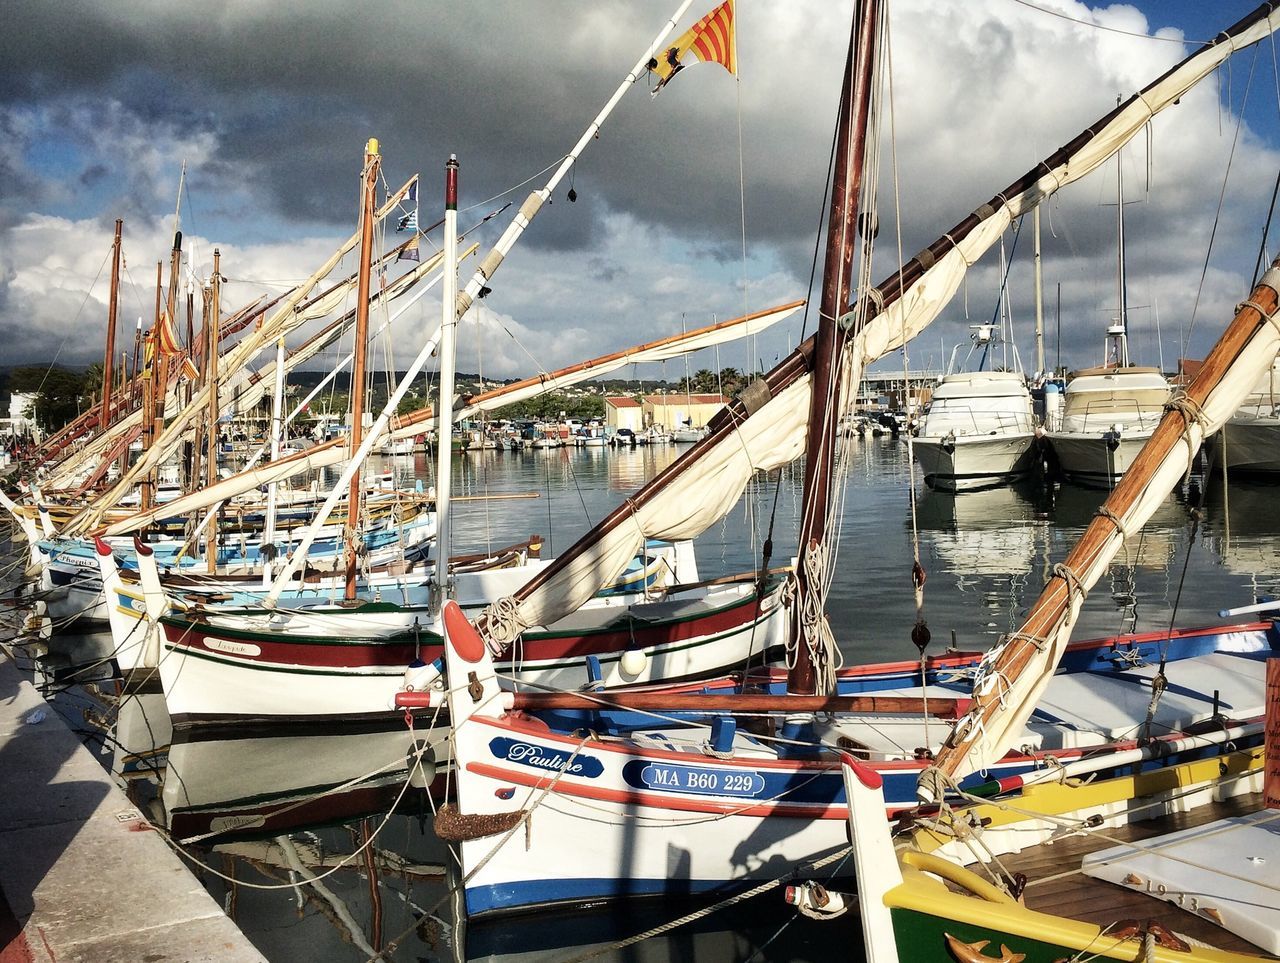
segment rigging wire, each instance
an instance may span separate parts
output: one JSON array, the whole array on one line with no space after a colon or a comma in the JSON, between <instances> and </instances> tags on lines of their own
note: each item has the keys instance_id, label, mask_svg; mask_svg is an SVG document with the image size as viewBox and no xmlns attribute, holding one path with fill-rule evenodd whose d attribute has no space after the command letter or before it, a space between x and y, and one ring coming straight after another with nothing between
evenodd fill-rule
<instances>
[{"instance_id":1,"label":"rigging wire","mask_svg":"<svg viewBox=\"0 0 1280 963\"><path fill-rule=\"evenodd\" d=\"M1133 31L1092 22L1076 18L1060 11L1042 7L1030 0L1011 0L1015 3L1037 12L1095 30L1112 33L1135 38L1168 43L1173 43L1183 46L1187 44L1205 44L1209 41L1191 40L1186 38L1178 39Z\"/></svg>"},{"instance_id":2,"label":"rigging wire","mask_svg":"<svg viewBox=\"0 0 1280 963\"><path fill-rule=\"evenodd\" d=\"M46 369L39 385L36 389L37 395L42 391L49 375L52 371L68 341L76 330L77 322L93 292L93 290L101 276L111 255L110 247L86 292L75 315L72 320L68 334L64 336L53 358Z\"/></svg>"},{"instance_id":3,"label":"rigging wire","mask_svg":"<svg viewBox=\"0 0 1280 963\"><path fill-rule=\"evenodd\" d=\"M1255 44L1251 64L1226 165L1221 188L1200 277L1192 307L1185 343L1189 344L1194 333L1198 309L1203 292L1213 247L1223 210L1226 192L1237 145L1243 125L1244 115L1258 59L1258 48Z\"/></svg>"}]
</instances>

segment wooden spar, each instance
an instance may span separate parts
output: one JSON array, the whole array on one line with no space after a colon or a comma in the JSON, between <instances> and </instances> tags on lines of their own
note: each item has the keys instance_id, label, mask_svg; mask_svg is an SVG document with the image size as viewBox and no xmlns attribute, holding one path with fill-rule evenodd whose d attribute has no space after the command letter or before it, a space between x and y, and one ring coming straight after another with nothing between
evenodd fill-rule
<instances>
[{"instance_id":1,"label":"wooden spar","mask_svg":"<svg viewBox=\"0 0 1280 963\"><path fill-rule=\"evenodd\" d=\"M352 420L349 445L353 456L360 446L363 436L364 402L369 307L368 303L371 284L371 259L376 208L375 197L380 160L378 140L370 138L366 145L362 183L361 212L360 218L361 230L355 328L355 354L351 384L351 408ZM356 597L358 524L362 489L361 474L356 472L349 485L346 527L346 564L345 599L352 600Z\"/></svg>"},{"instance_id":2,"label":"wooden spar","mask_svg":"<svg viewBox=\"0 0 1280 963\"><path fill-rule=\"evenodd\" d=\"M1052 637L1072 606L1072 589L1062 571L1083 572L1104 551L1117 526L1113 518L1122 518L1148 485L1154 473L1176 447L1187 445L1186 433L1191 417L1187 411L1199 411L1211 392L1221 384L1245 345L1280 307L1280 294L1266 283L1259 283L1205 360L1201 368L1185 389L1182 403L1166 411L1156 429L1065 560L1046 585L1018 631L1007 644L990 670L991 677L1013 681L1022 675L1040 649L1040 640ZM986 725L1002 710L1007 690L997 684L989 694L975 697L972 721L959 737L953 732L940 752L934 765L943 772L955 776ZM1280 270L1280 257L1271 266Z\"/></svg>"},{"instance_id":3,"label":"wooden spar","mask_svg":"<svg viewBox=\"0 0 1280 963\"><path fill-rule=\"evenodd\" d=\"M212 486L217 480L217 461L219 437L218 371L220 323L220 251L216 247L213 253L213 268L210 280L210 298L206 325L205 366L205 382L210 388L206 430L205 475L206 485ZM207 520L205 535L205 551L207 570L210 574L216 574L217 562L217 514L211 512Z\"/></svg>"},{"instance_id":4,"label":"wooden spar","mask_svg":"<svg viewBox=\"0 0 1280 963\"><path fill-rule=\"evenodd\" d=\"M117 321L120 266L121 262L122 220L116 218L113 245L111 283L109 296L107 329L102 386L102 402L99 429L105 431L110 420L112 398L114 393L113 370Z\"/></svg>"},{"instance_id":5,"label":"wooden spar","mask_svg":"<svg viewBox=\"0 0 1280 963\"><path fill-rule=\"evenodd\" d=\"M917 716L926 713L942 718L955 718L968 704L968 697L947 699L868 695L856 696L821 695L779 697L769 693L665 693L657 691L583 693L567 692L535 692L526 690L511 694L514 710L535 711L557 709L659 711L778 712L905 713ZM396 708L426 708L431 706L432 692L405 691L396 694Z\"/></svg>"},{"instance_id":6,"label":"wooden spar","mask_svg":"<svg viewBox=\"0 0 1280 963\"><path fill-rule=\"evenodd\" d=\"M488 403L511 393L548 382L553 382L565 376L590 370L641 353L679 343L680 341L731 328L777 312L799 308L806 304L802 299L733 319L703 327L690 332L674 335L570 365L547 374L534 376L495 388L467 399L466 405L471 406ZM428 406L399 417L393 423L393 430L398 431L435 418L434 407Z\"/></svg>"},{"instance_id":7,"label":"wooden spar","mask_svg":"<svg viewBox=\"0 0 1280 963\"><path fill-rule=\"evenodd\" d=\"M163 262L157 262L156 286L153 327L147 332L143 355L143 382L142 410L143 430L140 457L144 457L154 442L156 432L155 407L158 358L155 348L162 306ZM140 480L140 510L147 511L155 505L154 475L148 471ZM145 541L145 530L142 536Z\"/></svg>"},{"instance_id":8,"label":"wooden spar","mask_svg":"<svg viewBox=\"0 0 1280 963\"><path fill-rule=\"evenodd\" d=\"M151 450L147 452L106 492L91 505L86 507L68 523L65 532L72 535L85 531L94 526L138 480L174 450L194 420L203 417L207 400L206 396L198 394L190 403L177 413ZM360 233L357 229L306 281L291 290L283 302L257 330L241 340L223 359L223 368L230 370L242 368L271 338L287 333L297 324L301 323L297 309L299 304L312 290L359 242ZM417 179L416 175L389 198L376 215L380 219L393 209Z\"/></svg>"},{"instance_id":9,"label":"wooden spar","mask_svg":"<svg viewBox=\"0 0 1280 963\"><path fill-rule=\"evenodd\" d=\"M839 366L850 333L840 321L850 303L852 264L871 87L873 53L877 32L879 0L861 0L855 6L854 30L850 40L837 134L831 202L809 414L809 431L805 457L804 498L799 541L801 561L796 570L796 602L792 605L790 643L794 647L787 688L790 694L816 695L819 684L800 618L810 597L820 609L825 599L825 586L811 583L804 557L819 552L825 540L839 419Z\"/></svg>"}]
</instances>

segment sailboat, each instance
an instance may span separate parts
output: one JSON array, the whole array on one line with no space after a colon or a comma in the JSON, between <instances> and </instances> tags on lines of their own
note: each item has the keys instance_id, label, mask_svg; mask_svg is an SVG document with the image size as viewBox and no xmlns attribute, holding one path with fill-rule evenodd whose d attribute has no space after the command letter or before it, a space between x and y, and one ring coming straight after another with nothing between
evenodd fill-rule
<instances>
[{"instance_id":1,"label":"sailboat","mask_svg":"<svg viewBox=\"0 0 1280 963\"><path fill-rule=\"evenodd\" d=\"M967 712L954 699L955 670L967 664L964 657L837 672L821 602L823 587L822 534L834 436L843 411L841 382L856 384L862 363L896 346L937 315L976 255L994 242L1013 217L1093 168L1237 48L1267 36L1280 22L1263 8L1184 61L1008 188L848 311L862 120L866 118L878 3L859 3L844 80L820 332L713 422L708 436L629 501L535 579L472 626L453 603L445 610L448 697L453 726L457 805L448 822L460 856L467 910L479 915L642 895L722 894L784 876L806 862L837 878L853 875L847 844L849 804L839 762L842 751L862 757L887 789L874 821L914 804L898 795L934 769L933 750L962 736L999 746L963 775L962 788L1019 779L1069 758L1082 767L1112 763L1147 706L1114 700L1128 684L1119 676L1163 649L1164 664L1188 659L1200 689L1168 704L1152 733L1164 745L1154 756L1165 766L1207 746L1190 729L1222 708L1206 684L1218 676L1212 661L1228 652L1274 652L1280 640L1269 623L1111 639L1072 646L1058 676L1038 682L1011 721L993 733L990 718L955 728L945 717L955 712L968 720L1004 704L1006 694L988 656L977 656L978 687ZM701 514L677 527L683 532L714 520L738 479L806 451L806 503L788 676L783 690L736 694L503 692L491 661L522 629L575 602L589 586L588 563L605 578L636 537L675 527L659 511L675 498L688 520L696 499ZM1049 691L1056 711L1094 709L1081 701L1110 679L1112 714L1105 727L1033 712ZM1243 682L1236 704L1256 737L1263 694L1260 677ZM405 708L439 705L443 693L404 692L396 701ZM753 458L743 464L717 459L746 447ZM788 449L781 440L807 430L808 444ZM835 320L850 315L847 350ZM1070 614L1078 610L1079 593L1067 592ZM713 493L703 493L708 476L718 479Z\"/></svg>"},{"instance_id":2,"label":"sailboat","mask_svg":"<svg viewBox=\"0 0 1280 963\"><path fill-rule=\"evenodd\" d=\"M980 347L983 353L977 371L948 372L936 386L918 434L912 442L912 450L923 471L925 483L934 489L962 491L1002 484L1028 474L1033 466L1036 425L1030 392L1016 359L1012 370L985 369L993 348L1004 342L1003 331L997 333L995 325L977 325L973 334L971 351Z\"/></svg>"},{"instance_id":3,"label":"sailboat","mask_svg":"<svg viewBox=\"0 0 1280 963\"><path fill-rule=\"evenodd\" d=\"M1074 372L1067 383L1060 425L1047 435L1062 473L1071 481L1109 489L1122 477L1154 430L1173 391L1158 368L1137 366L1130 363L1128 339L1128 315L1125 261L1123 160L1117 151L1118 271L1119 319L1107 328L1103 365Z\"/></svg>"},{"instance_id":4,"label":"sailboat","mask_svg":"<svg viewBox=\"0 0 1280 963\"><path fill-rule=\"evenodd\" d=\"M1133 731L1140 737L1117 752L1134 767L1113 779L1082 785L1074 762L1053 775L999 784L1023 793L998 805L1004 815L993 822L981 805L953 816L923 809L915 822L924 827L896 851L890 830L877 818L885 803L886 783L867 764L848 755L842 759L867 958L872 963L895 963L927 953L980 961L985 947L1000 946L1003 959L1055 959L1090 953L1113 959L1256 960L1256 950L1280 955L1280 913L1275 908L1276 874L1267 865L1274 851L1276 810L1256 808L1266 769L1274 764L1264 749L1231 743L1173 770L1150 771L1149 764L1164 753L1147 741L1155 714L1170 709L1170 699L1213 695L1212 727L1238 730L1247 688L1263 697L1268 725L1275 725L1274 693L1280 684L1280 636L1271 620L1254 643L1232 643L1182 664L1170 657L1173 634L1157 634L1149 657L1134 661L1127 683L1145 718ZM919 781L919 798L926 806L941 802L966 773L984 769L1020 738L1015 732L1048 690L1072 648L1066 645L1082 599L1121 549L1128 533L1141 528L1187 469L1204 439L1228 420L1273 361L1280 336L1269 320L1280 305L1279 258L1249 295L1197 373L1028 614L1022 627L991 651L973 688L974 703ZM1053 876L1082 875L1035 904L1027 895L1038 880L983 873L983 864L1020 851L1024 861L999 864L1012 869L1045 865L1028 858L1040 844L1054 845ZM1129 823L1163 819L1164 834L1121 835ZM1280 14L1264 8L1242 22L1280 27ZM1068 834L1086 841L1069 854L1060 845ZM1237 678L1235 691L1224 696L1223 672ZM1275 609L1269 602L1224 614ZM1131 898L1134 893L1167 901L1168 905Z\"/></svg>"},{"instance_id":5,"label":"sailboat","mask_svg":"<svg viewBox=\"0 0 1280 963\"><path fill-rule=\"evenodd\" d=\"M438 600L451 590L482 605L502 596L500 579L510 581L516 569L476 573L475 579L452 582L445 567L437 566L426 599L390 589L371 598L352 593L348 566L348 589L341 603L304 596L281 602L318 529L312 524L257 607L193 599L190 606L147 600L145 553L143 557L143 606L165 634L157 659L171 713L180 723L193 724L214 719L386 715L406 678L419 676L439 654ZM615 591L528 634L506 667L518 681L555 685L622 676L633 682L703 677L762 655L778 645L783 617L780 580L762 580L753 572L740 579L699 583L690 554L677 547L644 545L635 579L624 571ZM447 276L440 340L426 343L368 434L358 444L337 487L353 477L368 450L390 425L401 392L439 343L442 363L452 357L446 340L457 322ZM441 430L436 492L441 553L448 549L449 430L453 424L451 370L442 366L440 411L434 415ZM693 339L713 343L735 331L770 324L798 307L795 303L690 334ZM602 363L577 366L555 380L563 384L639 356L676 348L666 338L643 352L619 352ZM460 415L497 401L498 391L474 400ZM402 420L401 429L420 431L426 418L411 416ZM536 391L532 384L516 383L508 395ZM456 193L445 211L455 210Z\"/></svg>"}]
</instances>

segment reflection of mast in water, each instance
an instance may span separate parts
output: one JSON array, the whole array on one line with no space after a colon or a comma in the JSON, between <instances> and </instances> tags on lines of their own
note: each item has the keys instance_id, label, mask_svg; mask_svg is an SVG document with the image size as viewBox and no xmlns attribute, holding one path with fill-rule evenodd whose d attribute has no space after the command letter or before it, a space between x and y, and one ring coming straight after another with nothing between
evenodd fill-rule
<instances>
[{"instance_id":1,"label":"reflection of mast in water","mask_svg":"<svg viewBox=\"0 0 1280 963\"><path fill-rule=\"evenodd\" d=\"M1140 533L1131 533L1128 546L1128 561L1123 551L1116 564L1158 570L1167 570L1184 538L1189 519L1187 506L1181 495L1170 495L1158 508ZM1053 494L1050 510L1053 525L1069 543L1077 539L1092 520L1107 496L1108 492L1064 483Z\"/></svg>"},{"instance_id":2,"label":"reflection of mast in water","mask_svg":"<svg viewBox=\"0 0 1280 963\"><path fill-rule=\"evenodd\" d=\"M1015 620L1027 579L1031 575L1040 545L1046 541L1047 522L1037 517L1028 486L1012 485L956 494L922 487L916 503L916 515L923 542L922 549L932 555L946 573L954 576L957 589L965 595L978 594L987 608L1002 612L1010 624Z\"/></svg>"},{"instance_id":3,"label":"reflection of mast in water","mask_svg":"<svg viewBox=\"0 0 1280 963\"><path fill-rule=\"evenodd\" d=\"M1276 500L1280 493L1280 486L1266 482L1232 479L1228 489L1220 484L1209 484L1205 500L1204 541L1221 560L1225 568L1233 574L1249 578L1254 594L1273 594L1280 589L1280 518L1275 511Z\"/></svg>"},{"instance_id":4,"label":"reflection of mast in water","mask_svg":"<svg viewBox=\"0 0 1280 963\"><path fill-rule=\"evenodd\" d=\"M229 915L240 903L240 925L252 929L278 912L278 901L244 903L262 889L293 888L300 912L307 905L315 911L306 918L326 920L333 940L355 945L364 955L375 956L384 948L383 933L403 934L446 925L413 902L413 887L423 881L439 883L445 870L438 860L413 857L406 845L412 837L404 815L428 818L426 784L437 778L432 756L423 756L426 772L421 779L409 780L414 732L403 727L339 731L302 736L279 736L242 726L209 739L197 732L180 732L170 751L164 794L172 837L185 844L198 846L194 857L222 868ZM430 833L417 835L429 846L439 846ZM249 869L264 881L251 886Z\"/></svg>"}]
</instances>

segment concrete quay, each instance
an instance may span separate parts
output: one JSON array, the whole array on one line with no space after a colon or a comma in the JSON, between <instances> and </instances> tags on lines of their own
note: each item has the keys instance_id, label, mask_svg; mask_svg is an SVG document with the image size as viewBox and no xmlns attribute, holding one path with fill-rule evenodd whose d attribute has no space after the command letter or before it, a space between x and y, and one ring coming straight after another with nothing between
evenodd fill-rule
<instances>
[{"instance_id":1,"label":"concrete quay","mask_svg":"<svg viewBox=\"0 0 1280 963\"><path fill-rule=\"evenodd\" d=\"M58 714L49 706L8 657L0 654L0 963L90 963L266 961L180 859L142 816ZM45 718L35 723L34 711L43 710Z\"/></svg>"}]
</instances>

